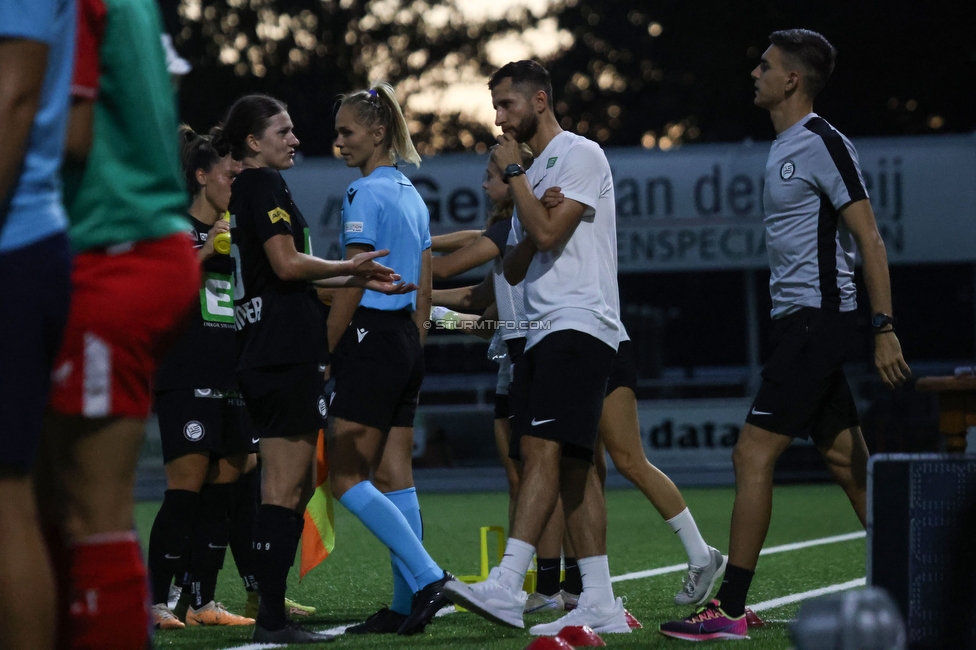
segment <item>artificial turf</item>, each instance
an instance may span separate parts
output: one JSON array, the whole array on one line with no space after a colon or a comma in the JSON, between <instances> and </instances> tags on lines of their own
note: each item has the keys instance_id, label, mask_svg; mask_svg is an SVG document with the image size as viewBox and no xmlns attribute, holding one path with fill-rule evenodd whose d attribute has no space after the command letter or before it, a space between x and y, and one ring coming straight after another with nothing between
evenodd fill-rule
<instances>
[{"instance_id":1,"label":"artificial turf","mask_svg":"<svg viewBox=\"0 0 976 650\"><path fill-rule=\"evenodd\" d=\"M303 620L311 627L325 629L361 621L389 601L391 588L389 555L383 546L348 512L336 506L336 548L330 557L299 583L296 564L289 582L289 597L319 609L313 618ZM420 495L425 527L425 545L439 565L457 575L479 573L479 527L506 524L507 494L500 493ZM612 576L686 562L686 558L677 538L637 489L608 491L607 498L609 522L608 547ZM856 579L865 576L865 547L863 538L761 557L749 598L751 604ZM861 527L842 491L837 486L819 484L776 487L773 518L766 547L859 531ZM436 618L423 634L412 637L382 636L342 636L326 647L357 649L390 648L461 648L522 649L533 640L528 632L495 626L470 613L457 613ZM672 574L615 582L615 594L626 597L626 606L645 627L628 635L603 635L608 647L681 648L685 642L665 638L656 632L661 622L686 615L690 611L670 603L684 575ZM731 488L689 489L682 491L707 542L727 553L729 519L734 495ZM155 647L201 650L221 649L249 644L251 628L189 628L177 631L156 631ZM750 631L750 649L781 649L790 647L787 621L795 616L799 603L761 612L762 617L772 622L764 628ZM245 593L229 553L218 583L217 596L231 611L242 614ZM138 530L145 545L159 503L139 503L136 512ZM527 617L528 625L553 619L556 615Z\"/></svg>"}]
</instances>

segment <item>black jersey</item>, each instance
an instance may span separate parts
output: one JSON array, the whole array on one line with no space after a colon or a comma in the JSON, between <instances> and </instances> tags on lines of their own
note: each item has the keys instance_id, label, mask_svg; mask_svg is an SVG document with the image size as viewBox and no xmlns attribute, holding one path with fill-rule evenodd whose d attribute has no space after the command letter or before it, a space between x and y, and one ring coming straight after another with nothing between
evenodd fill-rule
<instances>
[{"instance_id":1,"label":"black jersey","mask_svg":"<svg viewBox=\"0 0 976 650\"><path fill-rule=\"evenodd\" d=\"M193 308L185 331L164 358L157 373L155 384L155 390L165 390L191 388L229 390L236 388L235 372L236 360L233 290L236 272L236 262L231 256L216 254L202 264L202 281L199 293L199 303ZM203 248L212 227L188 216L192 226L189 232L195 249Z\"/></svg>"},{"instance_id":2,"label":"black jersey","mask_svg":"<svg viewBox=\"0 0 976 650\"><path fill-rule=\"evenodd\" d=\"M312 284L305 281L284 281L276 275L264 250L264 243L272 237L283 234L292 236L297 251L311 254L311 245L307 223L293 201L286 184L278 171L268 168L242 170L234 181L230 206L232 230L232 255L238 259L240 270L234 296L235 325L238 331L238 369L309 362L324 363L327 357L326 318L325 306L318 300Z\"/></svg>"}]
</instances>

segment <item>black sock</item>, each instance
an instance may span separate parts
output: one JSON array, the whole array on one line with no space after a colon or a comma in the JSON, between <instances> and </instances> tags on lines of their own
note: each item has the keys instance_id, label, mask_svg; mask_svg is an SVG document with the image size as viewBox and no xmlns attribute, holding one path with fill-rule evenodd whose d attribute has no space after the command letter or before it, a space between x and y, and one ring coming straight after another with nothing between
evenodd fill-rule
<instances>
[{"instance_id":1,"label":"black sock","mask_svg":"<svg viewBox=\"0 0 976 650\"><path fill-rule=\"evenodd\" d=\"M723 581L715 599L719 601L722 609L729 617L736 618L743 615L748 591L750 587L754 572L728 563Z\"/></svg>"},{"instance_id":2,"label":"black sock","mask_svg":"<svg viewBox=\"0 0 976 650\"><path fill-rule=\"evenodd\" d=\"M565 578L561 584L561 588L569 593L577 595L582 594L582 585L581 574L575 557L564 557L565 571Z\"/></svg>"},{"instance_id":3,"label":"black sock","mask_svg":"<svg viewBox=\"0 0 976 650\"><path fill-rule=\"evenodd\" d=\"M196 610L215 599L215 590L218 573L223 566L229 539L229 513L237 488L236 484L205 484L200 493L200 515L194 532L191 553L190 569L192 590L194 598L192 605Z\"/></svg>"},{"instance_id":4,"label":"black sock","mask_svg":"<svg viewBox=\"0 0 976 650\"><path fill-rule=\"evenodd\" d=\"M302 518L292 509L262 503L258 510L255 529L255 567L259 584L260 602L257 623L267 630L278 630L286 625L284 602L288 572L294 561L300 539Z\"/></svg>"},{"instance_id":5,"label":"black sock","mask_svg":"<svg viewBox=\"0 0 976 650\"><path fill-rule=\"evenodd\" d=\"M243 475L235 485L236 490L235 503L231 514L229 544L237 569L247 591L253 591L257 589L253 556L254 522L258 503L254 496L260 491L260 471L256 469Z\"/></svg>"},{"instance_id":6,"label":"black sock","mask_svg":"<svg viewBox=\"0 0 976 650\"><path fill-rule=\"evenodd\" d=\"M184 563L189 554L189 541L199 505L199 493L185 490L167 490L162 504L154 521L151 531L148 552L148 562L151 579L153 604L167 603L169 588L175 576L180 582L183 577Z\"/></svg>"},{"instance_id":7,"label":"black sock","mask_svg":"<svg viewBox=\"0 0 976 650\"><path fill-rule=\"evenodd\" d=\"M541 594L548 596L552 596L558 592L560 588L560 571L561 559L558 557L554 558L537 558L536 591Z\"/></svg>"}]
</instances>

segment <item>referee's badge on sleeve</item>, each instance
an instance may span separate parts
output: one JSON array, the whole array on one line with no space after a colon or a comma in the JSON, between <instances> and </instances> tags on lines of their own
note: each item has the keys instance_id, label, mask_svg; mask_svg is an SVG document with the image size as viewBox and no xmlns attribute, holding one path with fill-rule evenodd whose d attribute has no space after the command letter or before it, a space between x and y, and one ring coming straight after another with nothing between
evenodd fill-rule
<instances>
[{"instance_id":1,"label":"referee's badge on sleeve","mask_svg":"<svg viewBox=\"0 0 976 650\"><path fill-rule=\"evenodd\" d=\"M793 176L795 169L794 163L792 161L788 161L783 164L780 173L782 180L787 180Z\"/></svg>"},{"instance_id":2,"label":"referee's badge on sleeve","mask_svg":"<svg viewBox=\"0 0 976 650\"><path fill-rule=\"evenodd\" d=\"M363 222L348 222L344 224L344 233L359 233L363 232Z\"/></svg>"}]
</instances>

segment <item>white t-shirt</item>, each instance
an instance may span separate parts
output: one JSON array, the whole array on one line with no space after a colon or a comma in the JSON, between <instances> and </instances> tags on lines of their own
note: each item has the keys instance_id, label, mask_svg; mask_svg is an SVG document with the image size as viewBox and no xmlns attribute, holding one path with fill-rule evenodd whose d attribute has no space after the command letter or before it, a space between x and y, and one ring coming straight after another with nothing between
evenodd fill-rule
<instances>
[{"instance_id":1,"label":"white t-shirt","mask_svg":"<svg viewBox=\"0 0 976 650\"><path fill-rule=\"evenodd\" d=\"M537 252L532 259L524 283L526 317L530 322L525 349L530 348L552 331L577 330L595 337L616 350L620 337L618 294L614 187L609 164L603 151L595 142L564 130L552 139L527 172L527 178L537 199L550 187L558 186L565 197L587 206L578 226L567 241L548 252ZM515 245L526 236L516 211L508 244Z\"/></svg>"}]
</instances>

